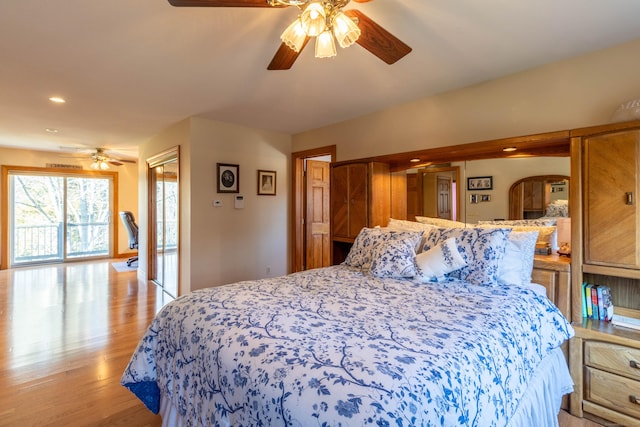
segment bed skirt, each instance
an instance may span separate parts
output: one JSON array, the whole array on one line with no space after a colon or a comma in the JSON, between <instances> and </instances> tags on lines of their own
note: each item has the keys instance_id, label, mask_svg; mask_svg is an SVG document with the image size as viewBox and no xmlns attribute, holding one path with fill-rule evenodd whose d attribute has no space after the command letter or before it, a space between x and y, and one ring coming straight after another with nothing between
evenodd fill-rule
<instances>
[{"instance_id":1,"label":"bed skirt","mask_svg":"<svg viewBox=\"0 0 640 427\"><path fill-rule=\"evenodd\" d=\"M542 360L535 373L527 392L521 401L516 412L509 422L508 427L527 427L531 426L544 427L558 427L558 415L562 402L562 397L566 394L573 392L573 382L564 355L561 348L557 348Z\"/></svg>"},{"instance_id":2,"label":"bed skirt","mask_svg":"<svg viewBox=\"0 0 640 427\"><path fill-rule=\"evenodd\" d=\"M573 392L573 382L563 353L561 348L557 348L542 360L535 373L527 393L522 399L515 413L509 422L508 427L558 427L558 417L563 395ZM189 425L188 421L182 419L176 407L171 404L170 400L161 395L160 404L160 413L162 417L162 426L167 427L180 427Z\"/></svg>"}]
</instances>

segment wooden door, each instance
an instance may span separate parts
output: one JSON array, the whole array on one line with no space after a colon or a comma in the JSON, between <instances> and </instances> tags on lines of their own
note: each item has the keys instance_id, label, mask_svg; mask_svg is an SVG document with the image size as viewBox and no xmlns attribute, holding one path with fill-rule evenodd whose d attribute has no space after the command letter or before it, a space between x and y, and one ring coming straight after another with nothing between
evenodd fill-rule
<instances>
[{"instance_id":1,"label":"wooden door","mask_svg":"<svg viewBox=\"0 0 640 427\"><path fill-rule=\"evenodd\" d=\"M305 265L305 270L330 266L330 162L306 160L306 193L305 244L306 248Z\"/></svg>"},{"instance_id":2,"label":"wooden door","mask_svg":"<svg viewBox=\"0 0 640 427\"><path fill-rule=\"evenodd\" d=\"M438 192L438 197L437 201L438 209L438 218L452 219L452 212L451 208L452 202L452 196L451 191L452 181L451 177L447 176L438 176L437 182Z\"/></svg>"},{"instance_id":3,"label":"wooden door","mask_svg":"<svg viewBox=\"0 0 640 427\"><path fill-rule=\"evenodd\" d=\"M585 259L587 263L636 268L640 268L638 213L638 166L640 150L640 131L627 131L587 138L585 148Z\"/></svg>"}]
</instances>

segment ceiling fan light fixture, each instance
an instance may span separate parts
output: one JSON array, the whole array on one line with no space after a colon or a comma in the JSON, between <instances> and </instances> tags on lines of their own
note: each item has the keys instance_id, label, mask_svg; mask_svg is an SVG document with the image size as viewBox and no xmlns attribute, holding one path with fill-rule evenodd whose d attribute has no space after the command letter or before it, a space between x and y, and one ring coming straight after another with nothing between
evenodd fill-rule
<instances>
[{"instance_id":1,"label":"ceiling fan light fixture","mask_svg":"<svg viewBox=\"0 0 640 427\"><path fill-rule=\"evenodd\" d=\"M357 41L360 36L361 32L359 28L353 20L345 15L341 10L335 16L333 22L333 31L335 38L340 46L340 47L345 48L350 46Z\"/></svg>"},{"instance_id":2,"label":"ceiling fan light fixture","mask_svg":"<svg viewBox=\"0 0 640 427\"><path fill-rule=\"evenodd\" d=\"M94 160L94 162L90 165L90 169L95 170L107 170L110 168L109 167L108 163L102 160Z\"/></svg>"},{"instance_id":3,"label":"ceiling fan light fixture","mask_svg":"<svg viewBox=\"0 0 640 427\"><path fill-rule=\"evenodd\" d=\"M303 29L300 19L296 19L281 35L281 40L290 48L296 52L300 52L301 49L307 36Z\"/></svg>"},{"instance_id":4,"label":"ceiling fan light fixture","mask_svg":"<svg viewBox=\"0 0 640 427\"><path fill-rule=\"evenodd\" d=\"M315 52L315 57L320 58L334 57L337 54L333 36L329 30L326 30L319 35L318 35L316 39Z\"/></svg>"},{"instance_id":5,"label":"ceiling fan light fixture","mask_svg":"<svg viewBox=\"0 0 640 427\"><path fill-rule=\"evenodd\" d=\"M308 0L268 0L268 3L272 6L302 6L308 3L310 1Z\"/></svg>"},{"instance_id":6,"label":"ceiling fan light fixture","mask_svg":"<svg viewBox=\"0 0 640 427\"><path fill-rule=\"evenodd\" d=\"M300 20L304 31L308 36L316 37L326 30L326 12L323 6L317 2L313 2L307 6L300 16Z\"/></svg>"}]
</instances>

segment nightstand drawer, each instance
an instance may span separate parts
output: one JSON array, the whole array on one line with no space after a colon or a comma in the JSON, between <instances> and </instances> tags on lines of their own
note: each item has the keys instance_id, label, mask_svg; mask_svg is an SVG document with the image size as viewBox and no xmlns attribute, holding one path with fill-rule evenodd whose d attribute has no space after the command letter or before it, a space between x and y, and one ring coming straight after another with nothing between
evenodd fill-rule
<instances>
[{"instance_id":1,"label":"nightstand drawer","mask_svg":"<svg viewBox=\"0 0 640 427\"><path fill-rule=\"evenodd\" d=\"M585 341L584 346L584 365L600 369L609 372L625 376L629 378L640 380L640 350L614 344L596 341Z\"/></svg>"},{"instance_id":2,"label":"nightstand drawer","mask_svg":"<svg viewBox=\"0 0 640 427\"><path fill-rule=\"evenodd\" d=\"M618 412L629 415L635 418L640 418L640 382L625 378L595 369L585 367L585 400L593 402Z\"/></svg>"}]
</instances>

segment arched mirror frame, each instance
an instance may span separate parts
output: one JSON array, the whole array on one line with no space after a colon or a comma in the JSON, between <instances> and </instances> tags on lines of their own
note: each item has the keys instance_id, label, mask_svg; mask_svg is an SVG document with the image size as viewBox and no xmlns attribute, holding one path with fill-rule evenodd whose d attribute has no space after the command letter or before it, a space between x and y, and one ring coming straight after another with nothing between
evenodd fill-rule
<instances>
[{"instance_id":1,"label":"arched mirror frame","mask_svg":"<svg viewBox=\"0 0 640 427\"><path fill-rule=\"evenodd\" d=\"M544 216L548 202L549 197L548 195L549 189L552 183L562 181L567 181L567 200L569 200L569 185L570 177L565 175L540 175L536 176L531 176L523 178L513 183L509 191L509 219L525 219L524 207L525 203L525 189L530 188L539 193L535 196L542 198L539 211L541 212L540 217Z\"/></svg>"}]
</instances>

